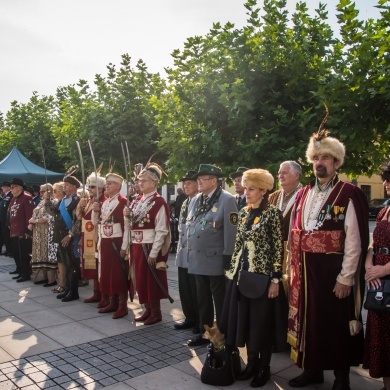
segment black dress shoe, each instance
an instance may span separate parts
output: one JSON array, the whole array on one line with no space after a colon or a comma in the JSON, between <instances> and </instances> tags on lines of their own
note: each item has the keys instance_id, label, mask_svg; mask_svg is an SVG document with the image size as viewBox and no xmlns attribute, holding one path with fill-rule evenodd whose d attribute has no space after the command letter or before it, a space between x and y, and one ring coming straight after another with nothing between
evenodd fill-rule
<instances>
[{"instance_id":1,"label":"black dress shoe","mask_svg":"<svg viewBox=\"0 0 390 390\"><path fill-rule=\"evenodd\" d=\"M292 379L288 382L290 386L295 388L304 387L308 385L313 383L315 384L319 384L324 382L324 378L323 371L313 371L309 370L311 371L303 371L303 373L297 377Z\"/></svg>"},{"instance_id":2,"label":"black dress shoe","mask_svg":"<svg viewBox=\"0 0 390 390\"><path fill-rule=\"evenodd\" d=\"M20 282L30 281L30 277L23 277L23 276L19 278L15 281L19 283Z\"/></svg>"},{"instance_id":3,"label":"black dress shoe","mask_svg":"<svg viewBox=\"0 0 390 390\"><path fill-rule=\"evenodd\" d=\"M55 297L58 299L62 299L67 296L70 291L69 289L65 289L62 293L60 293Z\"/></svg>"},{"instance_id":4,"label":"black dress shoe","mask_svg":"<svg viewBox=\"0 0 390 390\"><path fill-rule=\"evenodd\" d=\"M36 281L33 283L37 285L41 284L45 284L48 283L48 279L44 279L42 280Z\"/></svg>"},{"instance_id":5,"label":"black dress shoe","mask_svg":"<svg viewBox=\"0 0 390 390\"><path fill-rule=\"evenodd\" d=\"M18 279L22 276L18 274L19 275L17 275L11 278L14 279Z\"/></svg>"},{"instance_id":6,"label":"black dress shoe","mask_svg":"<svg viewBox=\"0 0 390 390\"><path fill-rule=\"evenodd\" d=\"M270 373L270 368L268 365L268 367L264 369L260 369L260 371L255 376L252 381L251 380L250 386L255 388L262 387L263 387L270 378L271 374Z\"/></svg>"},{"instance_id":7,"label":"black dress shoe","mask_svg":"<svg viewBox=\"0 0 390 390\"><path fill-rule=\"evenodd\" d=\"M186 320L181 323L174 324L174 328L178 330L182 330L192 328L195 324L196 323L192 321L188 321Z\"/></svg>"},{"instance_id":8,"label":"black dress shoe","mask_svg":"<svg viewBox=\"0 0 390 390\"><path fill-rule=\"evenodd\" d=\"M205 345L210 343L210 341L209 340L202 337L203 336L200 336L193 338L188 341L187 345L190 346L200 346Z\"/></svg>"},{"instance_id":9,"label":"black dress shoe","mask_svg":"<svg viewBox=\"0 0 390 390\"><path fill-rule=\"evenodd\" d=\"M19 274L19 271L17 270L15 270L8 273L12 275L13 274L17 275L15 274Z\"/></svg>"},{"instance_id":10,"label":"black dress shoe","mask_svg":"<svg viewBox=\"0 0 390 390\"><path fill-rule=\"evenodd\" d=\"M248 364L245 369L241 373L237 375L235 379L240 381L244 381L249 379L255 376L259 373L259 369L258 365L250 364Z\"/></svg>"},{"instance_id":11,"label":"black dress shoe","mask_svg":"<svg viewBox=\"0 0 390 390\"><path fill-rule=\"evenodd\" d=\"M49 287L54 286L58 283L55 281L54 282L48 283L48 282L44 284L43 283L43 287Z\"/></svg>"},{"instance_id":12,"label":"black dress shoe","mask_svg":"<svg viewBox=\"0 0 390 390\"><path fill-rule=\"evenodd\" d=\"M70 291L69 292L66 296L61 299L63 303L64 302L69 302L74 300L78 300L79 299L79 295L78 292Z\"/></svg>"}]
</instances>

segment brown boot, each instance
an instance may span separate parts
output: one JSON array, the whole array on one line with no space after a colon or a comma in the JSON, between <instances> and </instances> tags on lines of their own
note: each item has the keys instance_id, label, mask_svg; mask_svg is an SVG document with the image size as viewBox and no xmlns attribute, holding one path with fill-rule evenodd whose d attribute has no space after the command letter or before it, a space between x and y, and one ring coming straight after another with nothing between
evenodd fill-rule
<instances>
[{"instance_id":1,"label":"brown boot","mask_svg":"<svg viewBox=\"0 0 390 390\"><path fill-rule=\"evenodd\" d=\"M100 302L101 298L101 295L99 287L99 281L94 279L93 282L94 283L93 290L94 291L92 296L90 298L84 299L84 303L89 303Z\"/></svg>"},{"instance_id":2,"label":"brown boot","mask_svg":"<svg viewBox=\"0 0 390 390\"><path fill-rule=\"evenodd\" d=\"M118 311L119 303L119 298L118 294L112 294L114 295L110 295L110 301L109 305L99 310L98 313L104 313L115 312L117 309Z\"/></svg>"},{"instance_id":3,"label":"brown boot","mask_svg":"<svg viewBox=\"0 0 390 390\"><path fill-rule=\"evenodd\" d=\"M151 307L151 314L144 323L144 325L151 325L161 321L162 319L162 317L160 305L160 300L156 300L158 301L153 301L150 303Z\"/></svg>"},{"instance_id":4,"label":"brown boot","mask_svg":"<svg viewBox=\"0 0 390 390\"><path fill-rule=\"evenodd\" d=\"M128 296L127 291L126 293L120 294L119 295L119 306L117 310L112 316L113 319L116 319L121 318L127 315L128 313L127 300L128 302Z\"/></svg>"},{"instance_id":5,"label":"brown boot","mask_svg":"<svg viewBox=\"0 0 390 390\"><path fill-rule=\"evenodd\" d=\"M140 316L139 317L135 317L134 320L136 322L142 322L146 320L151 315L151 311L150 304L146 302L144 304L145 308L145 312Z\"/></svg>"},{"instance_id":6,"label":"brown boot","mask_svg":"<svg viewBox=\"0 0 390 390\"><path fill-rule=\"evenodd\" d=\"M110 295L102 293L104 294L101 294L101 299L96 307L100 309L105 307L109 305L110 302L109 297L109 296Z\"/></svg>"}]
</instances>

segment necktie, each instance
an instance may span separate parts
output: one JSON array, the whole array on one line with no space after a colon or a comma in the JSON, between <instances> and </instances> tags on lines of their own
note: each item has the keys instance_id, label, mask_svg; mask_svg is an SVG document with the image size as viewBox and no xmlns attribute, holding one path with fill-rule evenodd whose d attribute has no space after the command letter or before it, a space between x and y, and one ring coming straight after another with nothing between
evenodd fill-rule
<instances>
[{"instance_id":1,"label":"necktie","mask_svg":"<svg viewBox=\"0 0 390 390\"><path fill-rule=\"evenodd\" d=\"M206 194L203 198L203 204L206 205L209 199L209 196L207 195Z\"/></svg>"}]
</instances>

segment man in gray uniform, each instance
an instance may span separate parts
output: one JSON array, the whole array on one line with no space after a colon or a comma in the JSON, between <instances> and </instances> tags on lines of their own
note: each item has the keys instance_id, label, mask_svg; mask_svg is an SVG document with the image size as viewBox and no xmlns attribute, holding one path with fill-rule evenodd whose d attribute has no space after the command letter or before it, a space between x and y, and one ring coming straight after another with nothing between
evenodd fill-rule
<instances>
[{"instance_id":1,"label":"man in gray uniform","mask_svg":"<svg viewBox=\"0 0 390 390\"><path fill-rule=\"evenodd\" d=\"M192 177L198 181L199 194L195 198L188 213L186 221L188 242L188 273L195 275L200 329L203 334L205 324L212 326L214 321L214 306L215 308L217 323L220 319L225 292L224 264L228 267L234 248L237 220L237 208L234 196L222 189L218 180L223 174L220 168L207 164L201 164L197 173ZM197 346L210 342L203 338L201 333L188 342L188 346Z\"/></svg>"},{"instance_id":2,"label":"man in gray uniform","mask_svg":"<svg viewBox=\"0 0 390 390\"><path fill-rule=\"evenodd\" d=\"M197 180L192 177L198 172L191 170L186 173L186 176L179 180L183 183L184 192L187 197L185 201L183 202L179 216L179 235L176 259L176 264L178 268L178 273L179 291L182 308L185 318L183 322L174 324L174 328L179 330L184 329L193 328L194 333L199 333L198 312L196 293L196 286L195 275L191 274L188 274L188 254L187 231L187 225L186 223L188 212L198 192L198 187Z\"/></svg>"}]
</instances>

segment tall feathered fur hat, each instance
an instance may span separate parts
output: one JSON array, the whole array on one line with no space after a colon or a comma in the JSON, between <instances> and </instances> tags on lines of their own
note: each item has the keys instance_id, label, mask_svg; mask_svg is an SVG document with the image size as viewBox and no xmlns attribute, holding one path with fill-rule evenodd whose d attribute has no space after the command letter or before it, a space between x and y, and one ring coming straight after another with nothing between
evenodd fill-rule
<instances>
[{"instance_id":1,"label":"tall feathered fur hat","mask_svg":"<svg viewBox=\"0 0 390 390\"><path fill-rule=\"evenodd\" d=\"M258 168L259 169L250 169L244 172L242 178L242 185L245 187L253 187L270 191L272 190L274 183L274 179L270 172L266 170Z\"/></svg>"},{"instance_id":2,"label":"tall feathered fur hat","mask_svg":"<svg viewBox=\"0 0 390 390\"><path fill-rule=\"evenodd\" d=\"M325 124L329 116L329 111L327 106L325 104L326 114L317 132L312 134L309 143L308 147L306 151L306 158L309 163L314 163L314 157L318 155L328 154L332 156L339 161L341 167L343 165L345 154L345 145L337 139L333 137L328 136L329 132L325 128Z\"/></svg>"}]
</instances>

